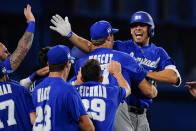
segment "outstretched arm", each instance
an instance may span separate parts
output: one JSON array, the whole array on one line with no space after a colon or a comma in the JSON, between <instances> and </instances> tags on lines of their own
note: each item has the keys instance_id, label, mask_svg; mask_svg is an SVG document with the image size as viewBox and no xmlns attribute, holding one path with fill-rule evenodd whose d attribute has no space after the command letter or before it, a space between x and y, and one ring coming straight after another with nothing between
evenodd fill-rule
<instances>
[{"instance_id":1,"label":"outstretched arm","mask_svg":"<svg viewBox=\"0 0 196 131\"><path fill-rule=\"evenodd\" d=\"M181 78L179 73L175 67L176 66L168 66L173 68L167 68L162 71L156 72L149 72L147 73L147 77L159 82L169 83L175 85L175 86L179 86L181 83Z\"/></svg>"},{"instance_id":2,"label":"outstretched arm","mask_svg":"<svg viewBox=\"0 0 196 131\"><path fill-rule=\"evenodd\" d=\"M128 83L123 76L121 72L121 64L119 62L111 60L108 66L108 69L111 74L115 77L117 81L119 86L125 88L126 92L126 97L127 97L131 94L131 90L129 84Z\"/></svg>"},{"instance_id":3,"label":"outstretched arm","mask_svg":"<svg viewBox=\"0 0 196 131\"><path fill-rule=\"evenodd\" d=\"M57 15L52 16L51 22L55 25L54 26L50 26L50 29L55 31L62 35L62 36L66 37L76 46L82 50L86 52L90 52L90 46L91 42L83 38L72 32L70 23L69 22L68 17L64 17L66 18L64 19L60 16L56 14Z\"/></svg>"},{"instance_id":4,"label":"outstretched arm","mask_svg":"<svg viewBox=\"0 0 196 131\"><path fill-rule=\"evenodd\" d=\"M34 35L33 32L34 34L34 27L35 19L31 11L31 6L29 5L26 6L28 7L24 9L24 14L26 18L27 22L28 23L29 23L28 27L26 31L20 40L19 39L18 45L16 49L13 53L10 58L10 61L11 67L13 71L16 70L26 55L30 48L31 47Z\"/></svg>"}]
</instances>

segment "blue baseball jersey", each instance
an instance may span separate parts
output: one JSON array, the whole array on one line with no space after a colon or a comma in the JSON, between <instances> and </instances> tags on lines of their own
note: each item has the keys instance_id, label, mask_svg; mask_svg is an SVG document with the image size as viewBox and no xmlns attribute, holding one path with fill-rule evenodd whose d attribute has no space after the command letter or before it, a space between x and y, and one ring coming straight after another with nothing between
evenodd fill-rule
<instances>
[{"instance_id":1,"label":"blue baseball jersey","mask_svg":"<svg viewBox=\"0 0 196 131\"><path fill-rule=\"evenodd\" d=\"M119 103L125 100L126 92L124 88L116 86L114 86L110 84L104 85L99 82L89 81L90 82L85 82L84 84L76 86L77 89L82 99L82 101L88 114L92 121L95 127L96 131L113 131L114 129L114 122L115 116Z\"/></svg>"},{"instance_id":2,"label":"blue baseball jersey","mask_svg":"<svg viewBox=\"0 0 196 131\"><path fill-rule=\"evenodd\" d=\"M138 46L138 45L131 40L130 40L122 42L123 41L115 41L114 45L114 49L119 51L124 52L128 54L137 61L140 66L147 71L159 71L164 70L165 67L169 65L174 65L174 61L170 58L164 49L160 47L158 47L152 43L148 44L150 45L148 46L143 45L140 49ZM144 95L139 89L135 83L136 82L132 81L132 93L128 98L128 104L136 106L142 108L148 108L152 103L152 99L150 99L144 96Z\"/></svg>"},{"instance_id":3,"label":"blue baseball jersey","mask_svg":"<svg viewBox=\"0 0 196 131\"><path fill-rule=\"evenodd\" d=\"M3 131L30 131L32 130L32 126L30 120L30 114L31 112L35 112L35 109L33 105L32 98L29 92L26 88L21 86L18 84L11 82L0 82L0 130Z\"/></svg>"},{"instance_id":4,"label":"blue baseball jersey","mask_svg":"<svg viewBox=\"0 0 196 131\"><path fill-rule=\"evenodd\" d=\"M12 70L10 62L10 58L9 56L6 60L2 61L3 64L6 68L7 72L9 72L9 73L14 71Z\"/></svg>"},{"instance_id":5,"label":"blue baseball jersey","mask_svg":"<svg viewBox=\"0 0 196 131\"><path fill-rule=\"evenodd\" d=\"M81 101L81 99L76 89L71 85L63 80L62 78L58 77L47 77L37 86L35 88L32 95L33 99L33 103L36 108L37 117L33 129L37 130L60 131L65 130L76 131L78 130L78 126L79 118L81 115L87 115L87 114L83 105Z\"/></svg>"},{"instance_id":6,"label":"blue baseball jersey","mask_svg":"<svg viewBox=\"0 0 196 131\"><path fill-rule=\"evenodd\" d=\"M32 93L35 87L40 83L47 77L48 77L48 73L47 75L45 75L36 79L31 85L29 89L29 92Z\"/></svg>"},{"instance_id":7,"label":"blue baseball jersey","mask_svg":"<svg viewBox=\"0 0 196 131\"><path fill-rule=\"evenodd\" d=\"M130 78L134 79L134 81L138 84L144 79L147 73L146 71L142 70L142 69L135 60L128 55L128 54L110 49L106 48L97 48L84 57L77 61L77 62L75 65L75 74L77 74L80 68L84 63L86 60L91 59L95 59L99 61L100 63L101 68L103 77L103 84L109 84L118 85L117 81L116 80L109 72L107 68L108 65L111 60L113 60L118 61L121 65L122 69L122 73L125 79L126 79L130 86L131 88L131 83Z\"/></svg>"}]
</instances>

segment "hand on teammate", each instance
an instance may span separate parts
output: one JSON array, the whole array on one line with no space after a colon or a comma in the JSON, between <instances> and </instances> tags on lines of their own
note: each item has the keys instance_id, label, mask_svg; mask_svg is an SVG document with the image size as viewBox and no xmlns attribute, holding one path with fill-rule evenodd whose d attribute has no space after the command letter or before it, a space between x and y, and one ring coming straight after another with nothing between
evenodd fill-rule
<instances>
[{"instance_id":1,"label":"hand on teammate","mask_svg":"<svg viewBox=\"0 0 196 131\"><path fill-rule=\"evenodd\" d=\"M34 21L35 23L35 19L33 14L31 10L31 6L28 4L26 8L24 8L24 14L28 24L30 21Z\"/></svg>"},{"instance_id":2,"label":"hand on teammate","mask_svg":"<svg viewBox=\"0 0 196 131\"><path fill-rule=\"evenodd\" d=\"M121 64L119 62L111 60L108 66L108 71L116 78L120 73L121 75Z\"/></svg>"},{"instance_id":3,"label":"hand on teammate","mask_svg":"<svg viewBox=\"0 0 196 131\"><path fill-rule=\"evenodd\" d=\"M36 71L36 74L39 76L43 76L47 74L48 72L49 74L49 67L47 66L45 67L44 67Z\"/></svg>"},{"instance_id":4,"label":"hand on teammate","mask_svg":"<svg viewBox=\"0 0 196 131\"><path fill-rule=\"evenodd\" d=\"M82 80L81 67L80 70L78 72L77 79L75 83L73 84L75 85L79 85L84 83Z\"/></svg>"},{"instance_id":5,"label":"hand on teammate","mask_svg":"<svg viewBox=\"0 0 196 131\"><path fill-rule=\"evenodd\" d=\"M194 82L186 82L185 88L186 86L188 88L190 93L195 97L196 97L196 81L192 81Z\"/></svg>"},{"instance_id":6,"label":"hand on teammate","mask_svg":"<svg viewBox=\"0 0 196 131\"><path fill-rule=\"evenodd\" d=\"M57 14L53 16L52 17L51 21L54 25L55 26L50 26L50 29L55 31L62 35L63 36L69 37L69 34L70 36L72 32L71 29L71 25L70 24L67 16L66 15L65 20L60 16Z\"/></svg>"}]
</instances>

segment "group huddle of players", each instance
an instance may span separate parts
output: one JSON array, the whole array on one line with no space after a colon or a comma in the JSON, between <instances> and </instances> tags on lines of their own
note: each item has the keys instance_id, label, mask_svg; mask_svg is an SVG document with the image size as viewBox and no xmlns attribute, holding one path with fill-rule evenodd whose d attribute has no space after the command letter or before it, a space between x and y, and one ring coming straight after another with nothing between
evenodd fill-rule
<instances>
[{"instance_id":1,"label":"group huddle of players","mask_svg":"<svg viewBox=\"0 0 196 131\"><path fill-rule=\"evenodd\" d=\"M46 47L39 52L40 69L27 78L21 80L20 85L8 79L8 74L16 70L30 48L33 40L34 33L35 19L31 11L31 6L28 4L24 11L28 24L26 31L20 40L16 49L11 56L5 47L1 42L0 49L0 58L1 56L0 70L0 130L18 130L22 131L33 130L37 131L62 130L78 130L119 131L151 131L146 116L146 112L152 103L152 99L157 96L156 82L163 82L172 84L178 87L181 83L181 77L173 61L168 55L164 49L153 44L150 40L154 35L154 30L155 26L152 17L146 12L140 11L133 14L130 20L130 30L132 39L125 41L114 41L114 34L120 30L112 28L109 22L102 20L93 24L90 29L90 34L91 40L89 41L79 36L71 30L71 24L66 16L64 20L60 15L54 15L51 20L53 25L49 28L57 32L71 41L76 46L86 52L85 55L78 55L79 53L76 49L75 53L80 59L76 61L70 54L70 50L67 46L61 45L57 45L53 47ZM68 75L71 67L72 63L75 71L75 75L71 80L67 80Z\"/></svg>"}]
</instances>

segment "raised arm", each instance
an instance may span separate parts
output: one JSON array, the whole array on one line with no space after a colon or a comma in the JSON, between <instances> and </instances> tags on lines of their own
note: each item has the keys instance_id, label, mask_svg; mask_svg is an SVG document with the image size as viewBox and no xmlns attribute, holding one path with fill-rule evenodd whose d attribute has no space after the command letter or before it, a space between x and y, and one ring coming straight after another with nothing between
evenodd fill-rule
<instances>
[{"instance_id":1,"label":"raised arm","mask_svg":"<svg viewBox=\"0 0 196 131\"><path fill-rule=\"evenodd\" d=\"M111 74L115 77L117 81L119 86L125 88L126 92L126 97L127 97L131 94L131 90L129 84L128 83L123 76L121 72L121 64L119 62L115 61L112 60L112 62L111 60L108 66L108 69Z\"/></svg>"},{"instance_id":2,"label":"raised arm","mask_svg":"<svg viewBox=\"0 0 196 131\"><path fill-rule=\"evenodd\" d=\"M26 18L27 22L28 23L29 23L28 27L25 32L21 39L19 40L18 45L16 49L10 57L10 61L11 67L13 71L16 70L26 55L30 48L31 47L34 35L34 29L35 19L31 11L31 6L29 5L26 6L28 7L24 9L24 14Z\"/></svg>"},{"instance_id":3,"label":"raised arm","mask_svg":"<svg viewBox=\"0 0 196 131\"><path fill-rule=\"evenodd\" d=\"M66 18L64 19L60 16L56 14L57 15L52 16L51 22L55 25L54 26L50 26L50 29L55 31L62 35L62 36L66 37L76 46L82 50L86 52L90 52L90 46L91 42L83 38L72 32L70 23L69 22L68 17L64 17Z\"/></svg>"}]
</instances>

